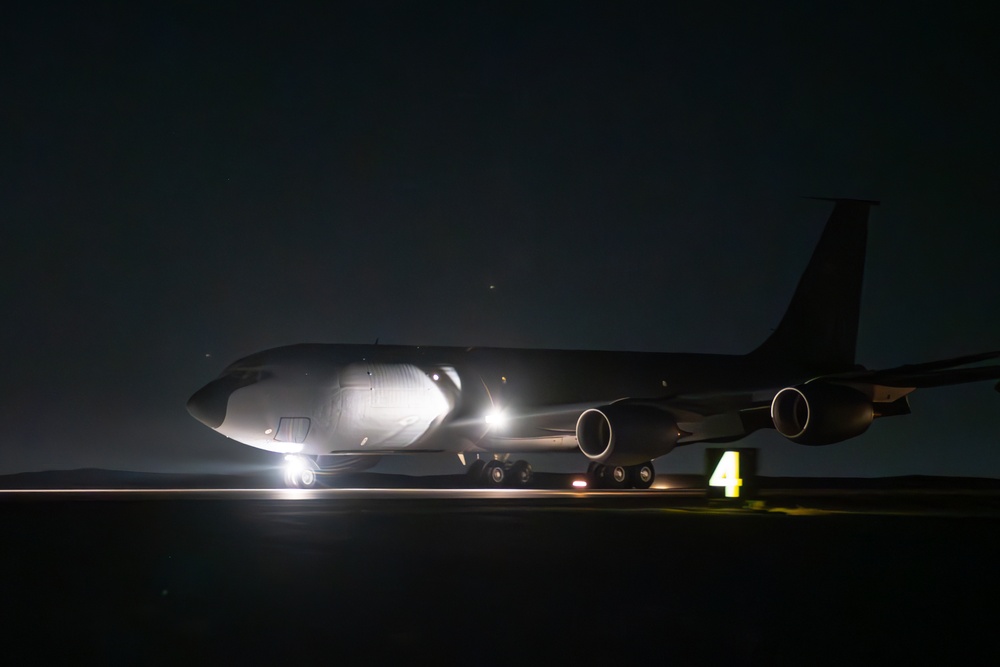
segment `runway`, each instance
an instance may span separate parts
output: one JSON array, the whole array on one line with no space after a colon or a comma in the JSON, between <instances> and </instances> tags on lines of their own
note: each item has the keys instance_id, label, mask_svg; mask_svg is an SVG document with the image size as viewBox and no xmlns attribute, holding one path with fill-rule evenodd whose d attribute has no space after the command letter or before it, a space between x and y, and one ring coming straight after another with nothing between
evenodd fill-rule
<instances>
[{"instance_id":1,"label":"runway","mask_svg":"<svg viewBox=\"0 0 1000 667\"><path fill-rule=\"evenodd\" d=\"M953 494L946 512L898 511L901 497L870 513L850 508L858 496L768 499L758 510L711 504L692 491L608 492L407 489L243 490L159 490L148 491L75 490L53 493L0 493L0 520L4 533L0 578L8 620L1 627L4 649L28 657L19 664L59 661L110 664L282 664L323 661L341 665L574 663L759 664L867 664L905 660L965 662L992 645L1000 524L996 512L975 513L978 500L992 507L996 498Z\"/></svg>"},{"instance_id":2,"label":"runway","mask_svg":"<svg viewBox=\"0 0 1000 667\"><path fill-rule=\"evenodd\" d=\"M138 489L100 488L87 489L66 488L62 489L0 489L0 500L7 496L28 495L40 498L50 495L78 498L122 497L164 499L173 498L268 500L297 499L325 500L348 499L453 499L458 500L491 499L548 500L560 498L641 498L645 500L656 498L703 497L704 493L700 490L686 489L666 492L662 490L586 491L574 491L543 489L486 489L392 488L323 488L307 489L285 488L184 488Z\"/></svg>"},{"instance_id":3,"label":"runway","mask_svg":"<svg viewBox=\"0 0 1000 667\"><path fill-rule=\"evenodd\" d=\"M739 514L768 513L800 514L813 513L970 517L1000 517L1000 491L976 489L906 489L902 490L833 488L829 489L768 489L748 498L706 500L704 490L695 488L656 488L648 490L594 490L482 488L346 488L305 489L283 488L155 488L139 489L105 488L0 489L0 501L31 500L37 502L66 501L130 500L167 501L185 500L305 502L300 508L321 511L349 510L359 505L378 506L388 511L448 512L456 508L472 508L484 511L499 508L534 512L555 510L640 511L680 511L696 513L734 512Z\"/></svg>"}]
</instances>

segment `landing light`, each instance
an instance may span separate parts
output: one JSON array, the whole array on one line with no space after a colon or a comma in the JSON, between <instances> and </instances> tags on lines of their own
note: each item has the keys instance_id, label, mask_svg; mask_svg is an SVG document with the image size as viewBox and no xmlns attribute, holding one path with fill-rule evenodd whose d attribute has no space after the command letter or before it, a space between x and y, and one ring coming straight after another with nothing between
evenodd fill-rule
<instances>
[{"instance_id":1,"label":"landing light","mask_svg":"<svg viewBox=\"0 0 1000 667\"><path fill-rule=\"evenodd\" d=\"M578 480L573 480L572 485L575 488L585 488L587 487L587 483L586 481L581 479L576 479Z\"/></svg>"},{"instance_id":2,"label":"landing light","mask_svg":"<svg viewBox=\"0 0 1000 667\"><path fill-rule=\"evenodd\" d=\"M485 420L487 424L501 426L505 423L506 417L501 410L495 409L485 415Z\"/></svg>"},{"instance_id":3,"label":"landing light","mask_svg":"<svg viewBox=\"0 0 1000 667\"><path fill-rule=\"evenodd\" d=\"M306 468L305 462L300 456L287 455L285 456L286 466L286 470L289 472L298 472Z\"/></svg>"}]
</instances>

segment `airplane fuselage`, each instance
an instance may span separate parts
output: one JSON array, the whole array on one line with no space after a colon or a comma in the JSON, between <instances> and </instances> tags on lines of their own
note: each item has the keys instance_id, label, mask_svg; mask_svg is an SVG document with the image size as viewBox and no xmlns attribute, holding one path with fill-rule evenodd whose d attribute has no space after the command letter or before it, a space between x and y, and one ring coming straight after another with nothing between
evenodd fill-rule
<instances>
[{"instance_id":1,"label":"airplane fuselage","mask_svg":"<svg viewBox=\"0 0 1000 667\"><path fill-rule=\"evenodd\" d=\"M271 349L237 361L200 392L199 402L217 406L209 422L219 432L242 443L270 451L316 455L440 451L564 451L578 447L574 430L581 411L627 399L660 402L679 396L688 397L689 409L698 412L696 396L723 388L732 401L746 407L768 403L780 387L809 378L794 377L795 370L761 367L748 356L535 349L422 347L374 345L308 344Z\"/></svg>"}]
</instances>

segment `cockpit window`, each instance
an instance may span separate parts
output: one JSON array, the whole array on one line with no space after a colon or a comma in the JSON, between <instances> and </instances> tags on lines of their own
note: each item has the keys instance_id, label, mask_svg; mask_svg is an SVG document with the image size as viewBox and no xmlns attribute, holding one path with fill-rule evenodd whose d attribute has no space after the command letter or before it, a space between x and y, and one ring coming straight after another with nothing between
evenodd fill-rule
<instances>
[{"instance_id":1,"label":"cockpit window","mask_svg":"<svg viewBox=\"0 0 1000 667\"><path fill-rule=\"evenodd\" d=\"M260 380L262 374L259 369L235 369L225 374L225 376L241 383L251 384Z\"/></svg>"},{"instance_id":2,"label":"cockpit window","mask_svg":"<svg viewBox=\"0 0 1000 667\"><path fill-rule=\"evenodd\" d=\"M242 387L258 381L263 377L262 370L264 363L263 358L258 354L238 360L224 369L219 378L227 378L240 383Z\"/></svg>"},{"instance_id":3,"label":"cockpit window","mask_svg":"<svg viewBox=\"0 0 1000 667\"><path fill-rule=\"evenodd\" d=\"M223 372L216 381L223 383L231 391L254 384L265 378L268 375L258 367L247 367L235 364L223 371Z\"/></svg>"}]
</instances>

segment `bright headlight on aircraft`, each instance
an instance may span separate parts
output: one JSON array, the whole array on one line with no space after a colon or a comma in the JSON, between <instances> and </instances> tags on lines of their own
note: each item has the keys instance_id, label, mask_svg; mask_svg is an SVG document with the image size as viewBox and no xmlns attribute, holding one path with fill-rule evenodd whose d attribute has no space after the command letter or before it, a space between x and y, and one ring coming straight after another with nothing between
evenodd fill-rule
<instances>
[{"instance_id":1,"label":"bright headlight on aircraft","mask_svg":"<svg viewBox=\"0 0 1000 667\"><path fill-rule=\"evenodd\" d=\"M485 419L486 423L495 426L502 426L506 420L506 417L500 409L494 409L485 415Z\"/></svg>"},{"instance_id":2,"label":"bright headlight on aircraft","mask_svg":"<svg viewBox=\"0 0 1000 667\"><path fill-rule=\"evenodd\" d=\"M586 488L588 483L584 480L580 479L575 479L577 480L573 480L572 485L575 488Z\"/></svg>"},{"instance_id":3,"label":"bright headlight on aircraft","mask_svg":"<svg viewBox=\"0 0 1000 667\"><path fill-rule=\"evenodd\" d=\"M300 456L286 455L285 458L286 463L285 466L287 471L291 473L294 472L298 472L306 468L305 462Z\"/></svg>"}]
</instances>

